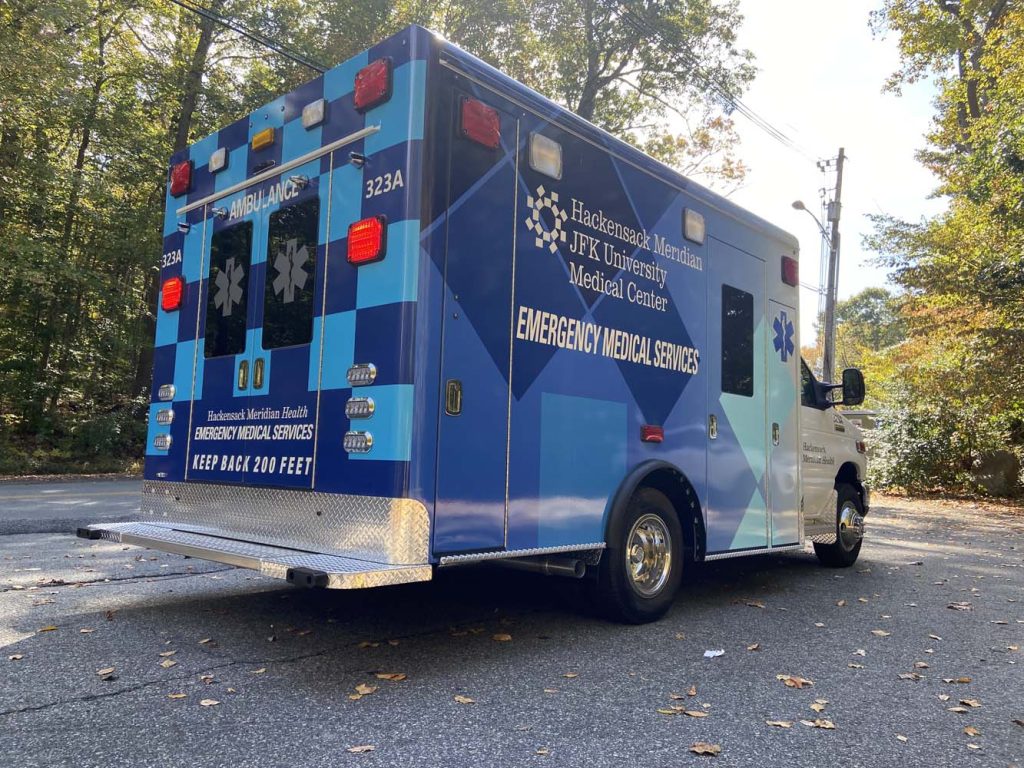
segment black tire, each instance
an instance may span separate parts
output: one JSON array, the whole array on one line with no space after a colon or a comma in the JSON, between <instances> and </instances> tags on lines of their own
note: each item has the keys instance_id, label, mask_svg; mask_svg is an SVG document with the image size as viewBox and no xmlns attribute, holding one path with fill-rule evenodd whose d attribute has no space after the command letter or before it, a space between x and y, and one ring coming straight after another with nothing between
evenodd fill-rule
<instances>
[{"instance_id":1,"label":"black tire","mask_svg":"<svg viewBox=\"0 0 1024 768\"><path fill-rule=\"evenodd\" d=\"M654 621L662 617L672 605L682 580L684 540L682 528L676 512L668 498L661 492L648 488L642 488L635 492L625 509L610 522L606 549L602 556L594 588L593 601L596 608L607 618L625 623L640 624ZM632 569L627 561L627 552L630 537L638 523L643 520L657 528L657 524L652 518L659 520L668 540L664 549L668 552L668 559L663 569L664 575L648 585L653 593L644 595L632 574Z\"/></svg>"},{"instance_id":2,"label":"black tire","mask_svg":"<svg viewBox=\"0 0 1024 768\"><path fill-rule=\"evenodd\" d=\"M836 541L832 544L824 544L814 543L815 554L823 565L836 568L852 566L858 558L863 541L862 536L854 543L844 536L840 526L840 519L844 508L850 505L854 507L859 518L863 518L863 505L861 497L857 490L853 486L844 483L836 486L837 495L836 524Z\"/></svg>"}]
</instances>

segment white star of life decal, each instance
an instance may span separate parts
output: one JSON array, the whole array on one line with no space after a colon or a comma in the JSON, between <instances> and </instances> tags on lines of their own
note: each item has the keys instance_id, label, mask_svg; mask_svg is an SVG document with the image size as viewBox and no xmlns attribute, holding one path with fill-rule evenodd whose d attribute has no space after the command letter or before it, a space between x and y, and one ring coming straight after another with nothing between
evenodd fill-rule
<instances>
[{"instance_id":1,"label":"white star of life decal","mask_svg":"<svg viewBox=\"0 0 1024 768\"><path fill-rule=\"evenodd\" d=\"M283 303L291 303L295 298L296 289L301 291L304 287L308 278L304 266L309 258L308 250L306 244L299 248L297 239L291 239L287 241L285 251L278 251L274 262L274 266L278 273L273 283L275 294L283 294Z\"/></svg>"},{"instance_id":2,"label":"white star of life decal","mask_svg":"<svg viewBox=\"0 0 1024 768\"><path fill-rule=\"evenodd\" d=\"M215 281L217 291L214 297L214 306L221 309L223 317L229 317L232 313L234 305L241 303L243 293L240 284L245 274L242 266L235 263L235 257L227 259L224 269L218 271Z\"/></svg>"},{"instance_id":3,"label":"white star of life decal","mask_svg":"<svg viewBox=\"0 0 1024 768\"><path fill-rule=\"evenodd\" d=\"M563 227L563 223L568 217L566 211L558 206L559 195L554 190L547 194L543 186L539 186L536 192L536 197L528 195L526 203L531 210L531 215L526 221L527 228L535 234L535 245L539 248L546 247L552 253L557 252L558 242L566 242L566 233ZM541 213L545 208L550 209L552 214L553 224L550 229L546 228L541 218Z\"/></svg>"}]
</instances>

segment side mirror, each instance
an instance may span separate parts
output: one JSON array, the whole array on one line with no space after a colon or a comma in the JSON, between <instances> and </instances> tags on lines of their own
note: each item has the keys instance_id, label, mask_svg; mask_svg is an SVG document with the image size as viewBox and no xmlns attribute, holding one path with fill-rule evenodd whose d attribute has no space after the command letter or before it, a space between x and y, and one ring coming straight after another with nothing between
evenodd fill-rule
<instances>
[{"instance_id":1,"label":"side mirror","mask_svg":"<svg viewBox=\"0 0 1024 768\"><path fill-rule=\"evenodd\" d=\"M863 376L860 370L855 368L848 368L843 371L842 378L842 388L843 396L841 404L849 406L855 406L863 403L865 396L865 384Z\"/></svg>"}]
</instances>

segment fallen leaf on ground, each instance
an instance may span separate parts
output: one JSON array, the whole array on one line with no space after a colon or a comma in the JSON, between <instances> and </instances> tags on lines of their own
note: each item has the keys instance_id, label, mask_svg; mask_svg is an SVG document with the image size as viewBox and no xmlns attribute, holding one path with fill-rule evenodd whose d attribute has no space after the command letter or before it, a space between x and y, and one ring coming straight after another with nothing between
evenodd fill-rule
<instances>
[{"instance_id":1,"label":"fallen leaf on ground","mask_svg":"<svg viewBox=\"0 0 1024 768\"><path fill-rule=\"evenodd\" d=\"M853 653L852 655L860 656L861 657L865 657L866 655L866 650L864 649L856 649Z\"/></svg>"},{"instance_id":2,"label":"fallen leaf on ground","mask_svg":"<svg viewBox=\"0 0 1024 768\"><path fill-rule=\"evenodd\" d=\"M500 642L507 642L512 640L512 635L505 633L497 633L492 636L492 640Z\"/></svg>"},{"instance_id":3,"label":"fallen leaf on ground","mask_svg":"<svg viewBox=\"0 0 1024 768\"><path fill-rule=\"evenodd\" d=\"M965 713L969 710L965 707L961 706L955 706L953 707L948 707L947 710L951 712L958 713Z\"/></svg>"},{"instance_id":4,"label":"fallen leaf on ground","mask_svg":"<svg viewBox=\"0 0 1024 768\"><path fill-rule=\"evenodd\" d=\"M914 663L914 667L918 669L928 669L929 665L926 663L922 661L918 661Z\"/></svg>"},{"instance_id":5,"label":"fallen leaf on ground","mask_svg":"<svg viewBox=\"0 0 1024 768\"><path fill-rule=\"evenodd\" d=\"M365 753L373 751L376 747L373 745L359 745L346 748L346 752L357 754L361 753Z\"/></svg>"},{"instance_id":6,"label":"fallen leaf on ground","mask_svg":"<svg viewBox=\"0 0 1024 768\"><path fill-rule=\"evenodd\" d=\"M675 710L670 708L660 708L656 710L659 714L670 716L674 716L679 713Z\"/></svg>"},{"instance_id":7,"label":"fallen leaf on ground","mask_svg":"<svg viewBox=\"0 0 1024 768\"><path fill-rule=\"evenodd\" d=\"M376 673L377 679L399 682L407 679L407 673Z\"/></svg>"},{"instance_id":8,"label":"fallen leaf on ground","mask_svg":"<svg viewBox=\"0 0 1024 768\"><path fill-rule=\"evenodd\" d=\"M474 699L466 696L458 695L454 695L454 701L460 704L475 704L476 702Z\"/></svg>"},{"instance_id":9,"label":"fallen leaf on ground","mask_svg":"<svg viewBox=\"0 0 1024 768\"><path fill-rule=\"evenodd\" d=\"M781 681L788 687L801 689L806 686L813 686L813 682L814 681L797 676L778 674L776 679Z\"/></svg>"},{"instance_id":10,"label":"fallen leaf on ground","mask_svg":"<svg viewBox=\"0 0 1024 768\"><path fill-rule=\"evenodd\" d=\"M549 750L549 749L545 747L541 747L535 750L535 754L540 755L548 755L550 751Z\"/></svg>"},{"instance_id":11,"label":"fallen leaf on ground","mask_svg":"<svg viewBox=\"0 0 1024 768\"><path fill-rule=\"evenodd\" d=\"M685 634L680 632L681 633L676 633L675 638L675 639L680 640L685 640Z\"/></svg>"},{"instance_id":12,"label":"fallen leaf on ground","mask_svg":"<svg viewBox=\"0 0 1024 768\"><path fill-rule=\"evenodd\" d=\"M947 694L938 694L937 697L939 700L944 702L949 700L950 696Z\"/></svg>"},{"instance_id":13,"label":"fallen leaf on ground","mask_svg":"<svg viewBox=\"0 0 1024 768\"><path fill-rule=\"evenodd\" d=\"M543 692L549 694L554 694L559 692L559 690L554 688L545 688L544 687Z\"/></svg>"},{"instance_id":14,"label":"fallen leaf on ground","mask_svg":"<svg viewBox=\"0 0 1024 768\"><path fill-rule=\"evenodd\" d=\"M205 638L198 641L198 644L207 644L211 642L211 638Z\"/></svg>"},{"instance_id":15,"label":"fallen leaf on ground","mask_svg":"<svg viewBox=\"0 0 1024 768\"><path fill-rule=\"evenodd\" d=\"M969 736L977 736L981 735L981 731L973 726L968 726L963 729L963 733Z\"/></svg>"},{"instance_id":16,"label":"fallen leaf on ground","mask_svg":"<svg viewBox=\"0 0 1024 768\"><path fill-rule=\"evenodd\" d=\"M691 697L695 697L697 694L697 689L695 685L693 685L687 690L687 695Z\"/></svg>"},{"instance_id":17,"label":"fallen leaf on ground","mask_svg":"<svg viewBox=\"0 0 1024 768\"><path fill-rule=\"evenodd\" d=\"M722 656L725 652L724 649L719 649L715 650L709 649L704 652L704 658L714 658Z\"/></svg>"},{"instance_id":18,"label":"fallen leaf on ground","mask_svg":"<svg viewBox=\"0 0 1024 768\"><path fill-rule=\"evenodd\" d=\"M185 693L172 693L167 695L167 698L172 699L181 699L186 698L187 694Z\"/></svg>"},{"instance_id":19,"label":"fallen leaf on ground","mask_svg":"<svg viewBox=\"0 0 1024 768\"><path fill-rule=\"evenodd\" d=\"M809 708L818 713L821 713L825 708L825 704L817 701L809 705Z\"/></svg>"},{"instance_id":20,"label":"fallen leaf on ground","mask_svg":"<svg viewBox=\"0 0 1024 768\"><path fill-rule=\"evenodd\" d=\"M818 718L812 721L810 720L800 720L801 723L809 727L831 730L835 729L834 723L830 720Z\"/></svg>"},{"instance_id":21,"label":"fallen leaf on ground","mask_svg":"<svg viewBox=\"0 0 1024 768\"><path fill-rule=\"evenodd\" d=\"M176 650L172 650L168 651L162 652L158 654L160 657L168 657L172 656L176 654Z\"/></svg>"},{"instance_id":22,"label":"fallen leaf on ground","mask_svg":"<svg viewBox=\"0 0 1024 768\"><path fill-rule=\"evenodd\" d=\"M263 674L267 671L265 667L263 667L250 671L251 674Z\"/></svg>"},{"instance_id":23,"label":"fallen leaf on ground","mask_svg":"<svg viewBox=\"0 0 1024 768\"><path fill-rule=\"evenodd\" d=\"M200 676L200 681L205 684L209 685L216 681L212 674L204 674Z\"/></svg>"},{"instance_id":24,"label":"fallen leaf on ground","mask_svg":"<svg viewBox=\"0 0 1024 768\"><path fill-rule=\"evenodd\" d=\"M946 606L950 609L962 611L968 611L973 610L972 604L968 602L954 602Z\"/></svg>"},{"instance_id":25,"label":"fallen leaf on ground","mask_svg":"<svg viewBox=\"0 0 1024 768\"><path fill-rule=\"evenodd\" d=\"M917 681L923 679L923 676L915 672L911 672L907 673L901 673L898 675L899 679Z\"/></svg>"},{"instance_id":26,"label":"fallen leaf on ground","mask_svg":"<svg viewBox=\"0 0 1024 768\"><path fill-rule=\"evenodd\" d=\"M114 673L115 669L114 667L108 667L106 668L102 668L96 671L96 674L100 676L105 676Z\"/></svg>"},{"instance_id":27,"label":"fallen leaf on ground","mask_svg":"<svg viewBox=\"0 0 1024 768\"><path fill-rule=\"evenodd\" d=\"M884 630L879 629L871 630L871 634L880 637L887 637L891 635L891 633Z\"/></svg>"},{"instance_id":28,"label":"fallen leaf on ground","mask_svg":"<svg viewBox=\"0 0 1024 768\"><path fill-rule=\"evenodd\" d=\"M80 628L79 633L83 634L87 634L95 632L96 630L92 628Z\"/></svg>"},{"instance_id":29,"label":"fallen leaf on ground","mask_svg":"<svg viewBox=\"0 0 1024 768\"><path fill-rule=\"evenodd\" d=\"M907 736L900 734L896 734L896 739L900 741L905 743L909 740Z\"/></svg>"},{"instance_id":30,"label":"fallen leaf on ground","mask_svg":"<svg viewBox=\"0 0 1024 768\"><path fill-rule=\"evenodd\" d=\"M669 698L673 700L682 700L686 697L684 695L675 693L670 693Z\"/></svg>"},{"instance_id":31,"label":"fallen leaf on ground","mask_svg":"<svg viewBox=\"0 0 1024 768\"><path fill-rule=\"evenodd\" d=\"M18 661L23 659L24 658L23 654L12 654L14 655L9 655L8 658L11 661Z\"/></svg>"},{"instance_id":32,"label":"fallen leaf on ground","mask_svg":"<svg viewBox=\"0 0 1024 768\"><path fill-rule=\"evenodd\" d=\"M972 708L976 708L981 707L981 703L976 699L961 699L959 703L962 705L967 706Z\"/></svg>"},{"instance_id":33,"label":"fallen leaf on ground","mask_svg":"<svg viewBox=\"0 0 1024 768\"><path fill-rule=\"evenodd\" d=\"M754 643L747 646L747 650L750 651L759 651L760 649L760 644L758 643Z\"/></svg>"},{"instance_id":34,"label":"fallen leaf on ground","mask_svg":"<svg viewBox=\"0 0 1024 768\"><path fill-rule=\"evenodd\" d=\"M848 663L848 667L850 668L859 669L865 669L864 665L855 663Z\"/></svg>"},{"instance_id":35,"label":"fallen leaf on ground","mask_svg":"<svg viewBox=\"0 0 1024 768\"><path fill-rule=\"evenodd\" d=\"M747 606L752 607L763 609L767 606L761 601L755 600L749 600L745 602Z\"/></svg>"},{"instance_id":36,"label":"fallen leaf on ground","mask_svg":"<svg viewBox=\"0 0 1024 768\"><path fill-rule=\"evenodd\" d=\"M579 673L573 672L567 672L562 675L562 677L569 679L577 678Z\"/></svg>"},{"instance_id":37,"label":"fallen leaf on ground","mask_svg":"<svg viewBox=\"0 0 1024 768\"><path fill-rule=\"evenodd\" d=\"M793 724L793 721L775 720L769 720L765 721L767 725L776 727L785 728L791 728Z\"/></svg>"},{"instance_id":38,"label":"fallen leaf on ground","mask_svg":"<svg viewBox=\"0 0 1024 768\"><path fill-rule=\"evenodd\" d=\"M45 627L44 627L37 630L39 633L55 631L58 630L58 626L50 625Z\"/></svg>"},{"instance_id":39,"label":"fallen leaf on ground","mask_svg":"<svg viewBox=\"0 0 1024 768\"><path fill-rule=\"evenodd\" d=\"M837 607L844 607L847 603L845 599L841 599L836 602Z\"/></svg>"},{"instance_id":40,"label":"fallen leaf on ground","mask_svg":"<svg viewBox=\"0 0 1024 768\"><path fill-rule=\"evenodd\" d=\"M951 678L943 678L943 682L949 684L968 684L972 682L972 678L964 676L965 677Z\"/></svg>"},{"instance_id":41,"label":"fallen leaf on ground","mask_svg":"<svg viewBox=\"0 0 1024 768\"><path fill-rule=\"evenodd\" d=\"M166 669L176 666L178 662L174 660L170 659L164 659L160 664L160 666Z\"/></svg>"},{"instance_id":42,"label":"fallen leaf on ground","mask_svg":"<svg viewBox=\"0 0 1024 768\"><path fill-rule=\"evenodd\" d=\"M817 628L824 628L825 624L821 622L815 622L814 625Z\"/></svg>"},{"instance_id":43,"label":"fallen leaf on ground","mask_svg":"<svg viewBox=\"0 0 1024 768\"><path fill-rule=\"evenodd\" d=\"M683 710L683 714L690 717L695 718L699 718L708 717L709 713L703 711L691 710Z\"/></svg>"},{"instance_id":44,"label":"fallen leaf on ground","mask_svg":"<svg viewBox=\"0 0 1024 768\"><path fill-rule=\"evenodd\" d=\"M930 634L927 636L931 639L941 641L942 639L941 637L935 634Z\"/></svg>"},{"instance_id":45,"label":"fallen leaf on ground","mask_svg":"<svg viewBox=\"0 0 1024 768\"><path fill-rule=\"evenodd\" d=\"M219 700L211 699L204 699L200 701L200 705L206 707L215 706L220 704Z\"/></svg>"},{"instance_id":46,"label":"fallen leaf on ground","mask_svg":"<svg viewBox=\"0 0 1024 768\"><path fill-rule=\"evenodd\" d=\"M716 756L721 753L722 749L720 745L703 742L695 742L690 747L690 751L699 755Z\"/></svg>"},{"instance_id":47,"label":"fallen leaf on ground","mask_svg":"<svg viewBox=\"0 0 1024 768\"><path fill-rule=\"evenodd\" d=\"M378 690L378 686L374 686L364 683L359 683L355 688L356 692L362 696L369 695L373 693Z\"/></svg>"},{"instance_id":48,"label":"fallen leaf on ground","mask_svg":"<svg viewBox=\"0 0 1024 768\"><path fill-rule=\"evenodd\" d=\"M1012 722L1017 725L1024 727L1024 719L1021 719L1017 718L1019 719L1014 719Z\"/></svg>"},{"instance_id":49,"label":"fallen leaf on ground","mask_svg":"<svg viewBox=\"0 0 1024 768\"><path fill-rule=\"evenodd\" d=\"M981 745L972 743L967 744L967 749L977 750L981 749Z\"/></svg>"}]
</instances>

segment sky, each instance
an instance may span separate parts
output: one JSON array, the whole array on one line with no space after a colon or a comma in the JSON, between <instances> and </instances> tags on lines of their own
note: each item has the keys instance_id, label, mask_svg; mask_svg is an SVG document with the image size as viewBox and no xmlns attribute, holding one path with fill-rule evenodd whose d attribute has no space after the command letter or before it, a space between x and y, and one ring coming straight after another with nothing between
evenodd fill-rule
<instances>
[{"instance_id":1,"label":"sky","mask_svg":"<svg viewBox=\"0 0 1024 768\"><path fill-rule=\"evenodd\" d=\"M884 213L915 221L941 211L942 202L929 197L935 186L935 178L913 159L916 150L923 148L932 118L934 89L930 82L904 87L902 96L881 92L885 79L899 67L895 36L874 39L868 25L869 11L882 4L864 0L825 3L820 0L740 0L740 10L745 19L738 33L738 44L754 52L759 74L741 101L799 145L810 158L785 147L739 114L733 115L741 140L739 154L750 169L744 185L729 198L795 235L801 243L801 283L818 286L821 237L817 226L806 213L792 209L791 203L799 198L820 218L819 191L826 181L811 159L835 157L841 145L846 152L842 198L840 269L838 287L840 300L869 287L887 285L886 270L871 264L875 255L862 247L862 236L871 232L868 214ZM801 289L801 343L811 344L818 297L814 291Z\"/></svg>"}]
</instances>

